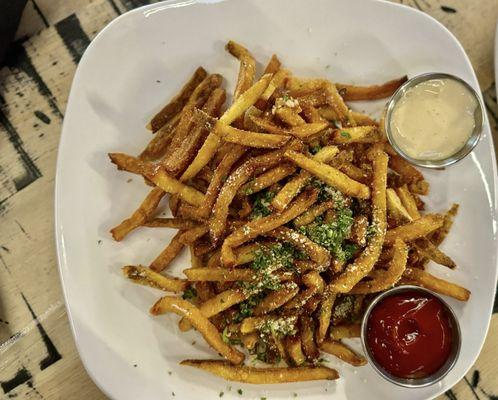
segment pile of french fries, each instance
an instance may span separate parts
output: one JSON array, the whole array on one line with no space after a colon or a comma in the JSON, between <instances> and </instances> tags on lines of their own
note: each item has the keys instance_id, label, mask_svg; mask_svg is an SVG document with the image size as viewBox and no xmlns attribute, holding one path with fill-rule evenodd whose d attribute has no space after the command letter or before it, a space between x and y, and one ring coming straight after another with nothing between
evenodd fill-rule
<instances>
[{"instance_id":1,"label":"pile of french fries","mask_svg":"<svg viewBox=\"0 0 498 400\"><path fill-rule=\"evenodd\" d=\"M464 288L436 277L424 270L430 260L449 268L456 268L453 260L438 248L450 229L458 208L456 204L443 214L425 214L422 197L429 193L429 185L420 172L395 153L386 140L382 123L349 108L345 101L387 98L405 81L405 77L377 86L362 87L330 82L325 79L304 79L293 76L273 54L261 77L256 81L256 62L250 51L231 40L225 48L241 63L232 103L225 109L226 95L220 75L208 73L200 66L177 95L155 115L147 126L154 136L141 154L136 157L120 153L109 154L111 161L121 170L142 176L151 190L133 214L110 231L117 242L138 228L173 228L179 231L149 266L124 266L124 275L134 282L173 293L159 299L149 311L155 316L170 312L180 315L179 327L182 332L195 328L224 360L184 360L182 364L198 368L230 380L261 384L338 378L338 373L321 362L321 352L328 353L354 366L364 365L366 360L341 341L345 338L359 337L361 318L368 303L377 293L400 284L418 285L463 301L468 300L470 293ZM191 262L183 271L186 278L173 277L165 271L185 247L190 250ZM168 193L172 218L158 218L158 206ZM273 367L259 368L243 365L247 352Z\"/></svg>"}]
</instances>

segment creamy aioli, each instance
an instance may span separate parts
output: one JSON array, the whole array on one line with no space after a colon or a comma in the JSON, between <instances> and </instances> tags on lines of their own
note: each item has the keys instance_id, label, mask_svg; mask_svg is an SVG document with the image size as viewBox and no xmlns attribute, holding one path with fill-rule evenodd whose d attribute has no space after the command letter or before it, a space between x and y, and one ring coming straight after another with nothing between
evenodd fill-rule
<instances>
[{"instance_id":1,"label":"creamy aioli","mask_svg":"<svg viewBox=\"0 0 498 400\"><path fill-rule=\"evenodd\" d=\"M440 160L445 159L453 155L463 148L475 128L475 114L478 104L471 92L460 82L450 79L434 79L422 82L407 90L394 107L390 122L391 135L398 146L403 152L412 158L420 160Z\"/></svg>"}]
</instances>

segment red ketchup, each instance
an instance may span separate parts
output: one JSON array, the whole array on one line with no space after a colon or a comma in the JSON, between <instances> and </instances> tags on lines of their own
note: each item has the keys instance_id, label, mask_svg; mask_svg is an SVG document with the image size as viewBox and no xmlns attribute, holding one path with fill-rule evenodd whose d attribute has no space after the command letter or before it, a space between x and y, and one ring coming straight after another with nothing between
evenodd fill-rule
<instances>
[{"instance_id":1,"label":"red ketchup","mask_svg":"<svg viewBox=\"0 0 498 400\"><path fill-rule=\"evenodd\" d=\"M417 291L408 291L383 298L371 311L367 324L366 341L371 355L384 370L397 377L418 379L431 375L442 367L450 354L452 343L452 326L445 305L437 298L427 293L421 293Z\"/></svg>"}]
</instances>

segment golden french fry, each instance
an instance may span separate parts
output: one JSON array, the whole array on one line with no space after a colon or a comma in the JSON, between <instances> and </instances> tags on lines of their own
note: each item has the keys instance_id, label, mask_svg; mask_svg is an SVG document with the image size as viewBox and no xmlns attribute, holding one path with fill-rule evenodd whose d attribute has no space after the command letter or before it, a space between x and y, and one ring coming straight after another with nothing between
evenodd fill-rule
<instances>
[{"instance_id":1,"label":"golden french fry","mask_svg":"<svg viewBox=\"0 0 498 400\"><path fill-rule=\"evenodd\" d=\"M158 300L151 308L150 313L155 316L163 314L167 312L173 312L188 319L190 323L194 326L196 330L200 332L208 344L233 364L241 364L244 360L244 354L240 352L231 346L223 342L220 334L213 324L201 313L199 309L189 302L176 297L167 296Z\"/></svg>"},{"instance_id":2,"label":"golden french fry","mask_svg":"<svg viewBox=\"0 0 498 400\"><path fill-rule=\"evenodd\" d=\"M306 170L323 181L327 184L336 188L347 195L363 199L368 199L370 196L370 189L365 185L359 182L353 180L343 173L336 169L326 164L307 157L302 154L292 150L287 150L284 156L300 167Z\"/></svg>"},{"instance_id":3,"label":"golden french fry","mask_svg":"<svg viewBox=\"0 0 498 400\"><path fill-rule=\"evenodd\" d=\"M214 267L212 268L191 268L183 270L189 281L197 281L220 282L247 281L254 280L255 271L249 268L234 269L230 269L218 267Z\"/></svg>"},{"instance_id":4,"label":"golden french fry","mask_svg":"<svg viewBox=\"0 0 498 400\"><path fill-rule=\"evenodd\" d=\"M259 368L244 366L235 366L223 361L215 360L184 360L179 364L189 366L204 370L227 380L253 384L272 384L320 380L333 380L338 378L339 376L336 370L322 366L279 368Z\"/></svg>"},{"instance_id":5,"label":"golden french fry","mask_svg":"<svg viewBox=\"0 0 498 400\"><path fill-rule=\"evenodd\" d=\"M459 204L453 204L449 210L444 214L444 219L443 226L435 231L430 236L431 241L437 246L438 246L442 243L449 232L453 223L454 217L458 214Z\"/></svg>"},{"instance_id":6,"label":"golden french fry","mask_svg":"<svg viewBox=\"0 0 498 400\"><path fill-rule=\"evenodd\" d=\"M411 215L403 205L395 190L389 187L386 192L387 202L387 208L389 215L393 217L399 224L403 224L407 222L411 222L413 219Z\"/></svg>"},{"instance_id":7,"label":"golden french fry","mask_svg":"<svg viewBox=\"0 0 498 400\"><path fill-rule=\"evenodd\" d=\"M387 173L388 156L383 152L379 146L375 146L372 151L373 163L372 202L373 207L372 218L372 222L375 229L366 248L351 264L347 265L343 273L332 281L327 288L333 292L342 293L348 293L362 278L368 274L375 264L381 252L384 240L386 229L386 195Z\"/></svg>"},{"instance_id":8,"label":"golden french fry","mask_svg":"<svg viewBox=\"0 0 498 400\"><path fill-rule=\"evenodd\" d=\"M226 44L226 50L235 57L240 60L240 68L235 90L234 94L234 98L237 98L248 89L253 83L254 78L255 74L256 63L254 58L251 54L246 48L239 44L231 40Z\"/></svg>"},{"instance_id":9,"label":"golden french fry","mask_svg":"<svg viewBox=\"0 0 498 400\"><path fill-rule=\"evenodd\" d=\"M282 106L275 109L275 115L283 122L287 124L292 127L295 127L306 124L306 122L299 114L295 109L286 106Z\"/></svg>"},{"instance_id":10,"label":"golden french fry","mask_svg":"<svg viewBox=\"0 0 498 400\"><path fill-rule=\"evenodd\" d=\"M160 272L166 268L179 254L184 247L184 244L179 241L179 239L183 232L179 231L173 238L163 251L153 260L149 267L156 272Z\"/></svg>"},{"instance_id":11,"label":"golden french fry","mask_svg":"<svg viewBox=\"0 0 498 400\"><path fill-rule=\"evenodd\" d=\"M320 349L325 352L329 354L333 355L345 362L354 366L362 366L367 363L366 359L362 356L359 355L354 352L348 347L342 343L338 341L331 340L327 340L321 343Z\"/></svg>"},{"instance_id":12,"label":"golden french fry","mask_svg":"<svg viewBox=\"0 0 498 400\"><path fill-rule=\"evenodd\" d=\"M200 225L202 226L197 226L189 229L182 233L178 238L179 242L185 245L190 245L196 241L198 239L208 232L208 226L204 226Z\"/></svg>"},{"instance_id":13,"label":"golden french fry","mask_svg":"<svg viewBox=\"0 0 498 400\"><path fill-rule=\"evenodd\" d=\"M154 218L149 220L143 224L143 226L157 228L171 228L183 230L192 228L199 225L199 222L187 219L181 218Z\"/></svg>"},{"instance_id":14,"label":"golden french fry","mask_svg":"<svg viewBox=\"0 0 498 400\"><path fill-rule=\"evenodd\" d=\"M240 328L240 332L244 334L250 333L256 331L260 329L270 322L277 324L284 324L287 326L295 326L297 322L297 316L293 315L288 316L284 316L266 315L268 316L254 317L249 317L244 319L241 323Z\"/></svg>"},{"instance_id":15,"label":"golden french fry","mask_svg":"<svg viewBox=\"0 0 498 400\"><path fill-rule=\"evenodd\" d=\"M327 290L324 292L322 300L319 311L318 320L319 325L317 331L316 336L317 344L319 345L325 340L330 324L333 306L336 298L336 294Z\"/></svg>"},{"instance_id":16,"label":"golden french fry","mask_svg":"<svg viewBox=\"0 0 498 400\"><path fill-rule=\"evenodd\" d=\"M148 126L152 132L156 132L175 116L175 115L179 113L187 103L189 99L192 95L195 89L207 76L207 72L202 67L198 67L191 77L176 96L155 115L149 123Z\"/></svg>"},{"instance_id":17,"label":"golden french fry","mask_svg":"<svg viewBox=\"0 0 498 400\"><path fill-rule=\"evenodd\" d=\"M420 218L420 214L418 210L416 202L413 196L408 189L406 184L402 186L397 188L396 187L396 192L402 204L410 216L414 220Z\"/></svg>"},{"instance_id":18,"label":"golden french fry","mask_svg":"<svg viewBox=\"0 0 498 400\"><path fill-rule=\"evenodd\" d=\"M290 243L298 249L306 253L315 264L318 269L324 269L329 267L331 260L330 254L326 249L307 238L307 237L296 231L286 227L281 226L271 231L267 235L282 241Z\"/></svg>"},{"instance_id":19,"label":"golden french fry","mask_svg":"<svg viewBox=\"0 0 498 400\"><path fill-rule=\"evenodd\" d=\"M389 168L390 168L402 177L405 182L410 184L425 180L421 172L420 172L413 166L401 157L396 154L389 156Z\"/></svg>"},{"instance_id":20,"label":"golden french fry","mask_svg":"<svg viewBox=\"0 0 498 400\"><path fill-rule=\"evenodd\" d=\"M423 270L416 268L408 268L403 272L403 277L408 279L411 283L428 289L440 294L449 296L462 301L467 301L470 297L471 292L468 290L458 285L436 277L433 275Z\"/></svg>"},{"instance_id":21,"label":"golden french fry","mask_svg":"<svg viewBox=\"0 0 498 400\"><path fill-rule=\"evenodd\" d=\"M407 80L407 76L403 76L403 77L389 81L380 85L365 86L347 85L349 84L336 83L336 86L339 92L345 101L368 100L375 100L389 97Z\"/></svg>"},{"instance_id":22,"label":"golden french fry","mask_svg":"<svg viewBox=\"0 0 498 400\"><path fill-rule=\"evenodd\" d=\"M293 282L289 282L283 285L282 285L281 289L274 291L270 293L254 308L253 313L254 316L261 316L266 314L274 310L279 308L293 298L299 291L298 285Z\"/></svg>"},{"instance_id":23,"label":"golden french fry","mask_svg":"<svg viewBox=\"0 0 498 400\"><path fill-rule=\"evenodd\" d=\"M287 355L290 360L290 363L294 366L299 366L305 363L306 358L302 350L301 339L297 334L293 336L289 336L285 337L285 346Z\"/></svg>"},{"instance_id":24,"label":"golden french fry","mask_svg":"<svg viewBox=\"0 0 498 400\"><path fill-rule=\"evenodd\" d=\"M359 126L355 127L347 127L335 130L331 138L331 143L340 145L344 144L359 143L373 143L378 142L381 138L377 126Z\"/></svg>"},{"instance_id":25,"label":"golden french fry","mask_svg":"<svg viewBox=\"0 0 498 400\"><path fill-rule=\"evenodd\" d=\"M330 339L334 340L338 340L346 338L360 337L361 331L361 324L357 323L351 324L339 325L331 327L330 332Z\"/></svg>"},{"instance_id":26,"label":"golden french fry","mask_svg":"<svg viewBox=\"0 0 498 400\"><path fill-rule=\"evenodd\" d=\"M253 132L239 129L226 125L221 125L216 131L225 141L242 145L249 147L262 148L278 148L283 146L290 138L290 136Z\"/></svg>"},{"instance_id":27,"label":"golden french fry","mask_svg":"<svg viewBox=\"0 0 498 400\"><path fill-rule=\"evenodd\" d=\"M393 244L396 238L400 239L406 242L412 241L419 238L424 237L442 226L444 222L444 217L438 214L428 214L407 224L388 230L385 237L385 244Z\"/></svg>"},{"instance_id":28,"label":"golden french fry","mask_svg":"<svg viewBox=\"0 0 498 400\"><path fill-rule=\"evenodd\" d=\"M284 163L274 167L267 171L259 175L243 186L241 188L238 193L241 195L248 195L256 193L274 184L291 175L295 172L296 168L293 164L288 163Z\"/></svg>"},{"instance_id":29,"label":"golden french fry","mask_svg":"<svg viewBox=\"0 0 498 400\"><path fill-rule=\"evenodd\" d=\"M428 239L424 237L416 240L413 244L414 246L421 255L439 264L447 267L452 269L456 267L455 262L447 255L436 246Z\"/></svg>"},{"instance_id":30,"label":"golden french fry","mask_svg":"<svg viewBox=\"0 0 498 400\"><path fill-rule=\"evenodd\" d=\"M303 226L309 224L315 220L319 216L326 212L328 210L334 207L334 201L325 201L314 206L310 209L298 217L294 221L294 225L297 227Z\"/></svg>"},{"instance_id":31,"label":"golden french fry","mask_svg":"<svg viewBox=\"0 0 498 400\"><path fill-rule=\"evenodd\" d=\"M281 66L281 62L277 56L276 54L273 54L264 70L263 75L266 74L274 74L279 70Z\"/></svg>"},{"instance_id":32,"label":"golden french fry","mask_svg":"<svg viewBox=\"0 0 498 400\"><path fill-rule=\"evenodd\" d=\"M123 221L117 226L110 231L115 241L121 241L129 233L138 227L146 223L146 222L156 210L159 203L166 193L161 189L156 187L148 194L139 207L131 216Z\"/></svg>"},{"instance_id":33,"label":"golden french fry","mask_svg":"<svg viewBox=\"0 0 498 400\"><path fill-rule=\"evenodd\" d=\"M257 220L254 220L244 225L240 228L236 230L226 238L222 245L221 260L224 265L234 265L236 259L231 248L236 247L258 236L275 229L280 226L285 224L301 214L316 201L318 194L316 190L312 189L302 193L298 197L287 209L280 213L275 213Z\"/></svg>"},{"instance_id":34,"label":"golden french fry","mask_svg":"<svg viewBox=\"0 0 498 400\"><path fill-rule=\"evenodd\" d=\"M304 353L309 361L313 361L318 359L320 353L316 345L314 338L314 325L313 321L311 317L307 315L301 315L299 319L299 327L301 339L302 348Z\"/></svg>"},{"instance_id":35,"label":"golden french fry","mask_svg":"<svg viewBox=\"0 0 498 400\"><path fill-rule=\"evenodd\" d=\"M122 268L124 276L136 283L166 291L177 293L181 293L189 286L187 281L154 272L154 271L148 268L140 266L126 266Z\"/></svg>"},{"instance_id":36,"label":"golden french fry","mask_svg":"<svg viewBox=\"0 0 498 400\"><path fill-rule=\"evenodd\" d=\"M402 276L407 264L408 254L408 248L402 240L396 239L393 246L393 257L388 266L387 270L381 270L371 271L375 273L372 280L359 282L356 286L354 286L350 293L355 294L363 294L379 292L390 288L396 284Z\"/></svg>"},{"instance_id":37,"label":"golden french fry","mask_svg":"<svg viewBox=\"0 0 498 400\"><path fill-rule=\"evenodd\" d=\"M409 189L412 194L425 195L429 194L429 184L428 182L424 180L420 180L420 181L409 183Z\"/></svg>"},{"instance_id":38,"label":"golden french fry","mask_svg":"<svg viewBox=\"0 0 498 400\"><path fill-rule=\"evenodd\" d=\"M276 195L270 204L278 211L281 211L288 206L288 205L304 186L308 183L312 176L308 171L301 170L297 176L293 177ZM327 163L335 157L339 151L336 146L326 146L313 156L313 160Z\"/></svg>"}]
</instances>

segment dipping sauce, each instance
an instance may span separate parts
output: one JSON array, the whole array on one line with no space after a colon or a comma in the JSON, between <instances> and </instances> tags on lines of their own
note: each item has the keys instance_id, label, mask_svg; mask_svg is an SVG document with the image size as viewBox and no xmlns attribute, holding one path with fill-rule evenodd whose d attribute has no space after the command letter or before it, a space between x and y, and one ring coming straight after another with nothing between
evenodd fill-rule
<instances>
[{"instance_id":1,"label":"dipping sauce","mask_svg":"<svg viewBox=\"0 0 498 400\"><path fill-rule=\"evenodd\" d=\"M405 154L414 159L435 161L449 158L463 148L471 136L476 125L475 112L479 105L472 92L461 82L447 78L431 79L417 84L406 91L396 104L392 112L390 123L391 135L396 144Z\"/></svg>"},{"instance_id":2,"label":"dipping sauce","mask_svg":"<svg viewBox=\"0 0 498 400\"><path fill-rule=\"evenodd\" d=\"M452 347L452 328L448 314L444 305L440 300L428 293L422 293L414 290L391 295L379 301L372 310L367 321L366 343L373 359L386 371L392 375L402 378L422 378L433 374L443 366L450 355Z\"/></svg>"}]
</instances>

